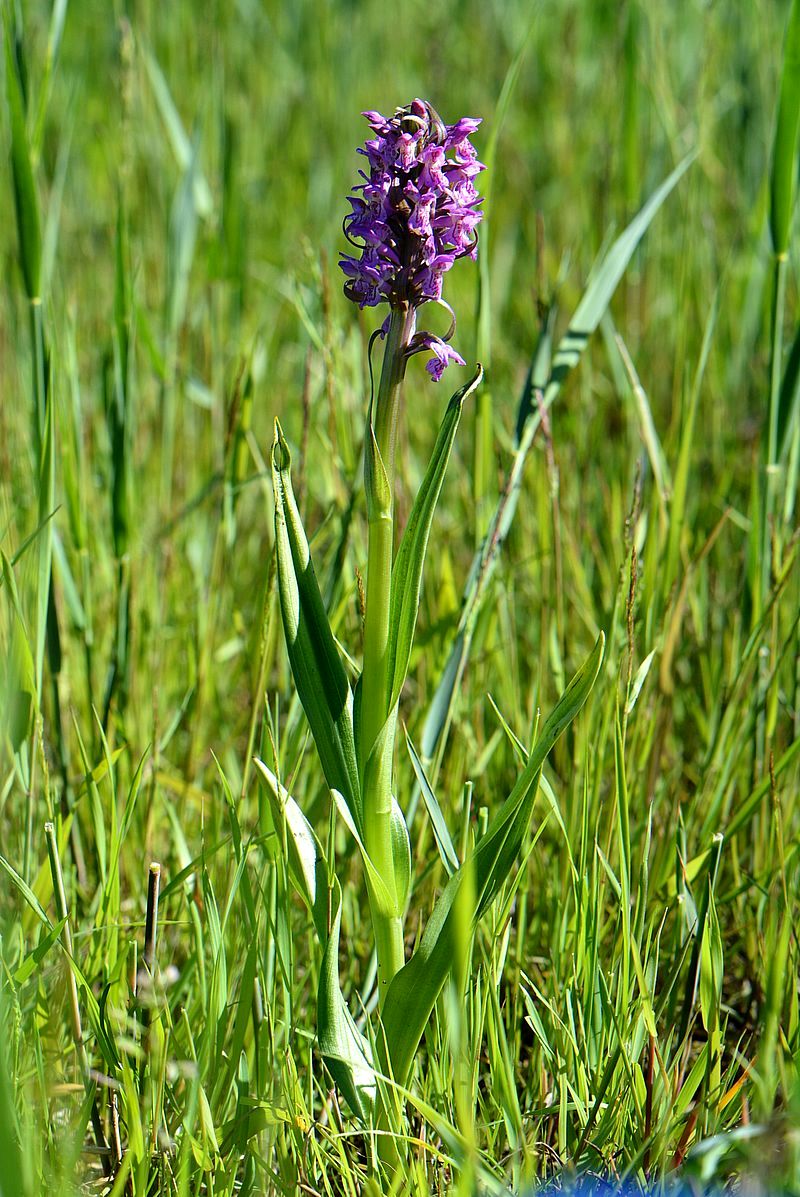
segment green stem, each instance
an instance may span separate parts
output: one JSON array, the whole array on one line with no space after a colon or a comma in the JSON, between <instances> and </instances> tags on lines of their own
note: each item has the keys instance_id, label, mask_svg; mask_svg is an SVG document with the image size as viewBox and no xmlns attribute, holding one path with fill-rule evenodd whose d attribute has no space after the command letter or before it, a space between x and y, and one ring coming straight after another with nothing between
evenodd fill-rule
<instances>
[{"instance_id":1,"label":"green stem","mask_svg":"<svg viewBox=\"0 0 800 1197\"><path fill-rule=\"evenodd\" d=\"M378 964L378 990L379 1004L382 1008L392 978L405 964L403 925L403 920L401 916L386 913L381 909L379 903L370 895L370 907Z\"/></svg>"},{"instance_id":2,"label":"green stem","mask_svg":"<svg viewBox=\"0 0 800 1197\"><path fill-rule=\"evenodd\" d=\"M361 704L360 767L363 785L364 835L367 850L392 899L395 889L391 839L391 763L394 741L393 729L389 728L379 749L380 759L369 757L388 719L390 610L394 530L394 462L402 383L405 371L405 349L413 333L414 311L406 305L392 309L378 392L367 433L365 477L369 523L368 561ZM381 1004L392 977L404 963L402 920L395 908L388 909L376 894L370 892L370 903L378 960L379 991Z\"/></svg>"},{"instance_id":3,"label":"green stem","mask_svg":"<svg viewBox=\"0 0 800 1197\"><path fill-rule=\"evenodd\" d=\"M386 720L388 697L388 656L390 601L394 525L393 518L394 461L401 387L405 370L404 349L410 337L413 324L413 312L407 307L392 309L373 421L374 442L379 454L378 471L382 465L384 479L375 478L377 470L368 468L366 482L368 493L369 535L362 691L361 764L363 771L372 748ZM366 452L369 460L372 448L368 442Z\"/></svg>"}]
</instances>

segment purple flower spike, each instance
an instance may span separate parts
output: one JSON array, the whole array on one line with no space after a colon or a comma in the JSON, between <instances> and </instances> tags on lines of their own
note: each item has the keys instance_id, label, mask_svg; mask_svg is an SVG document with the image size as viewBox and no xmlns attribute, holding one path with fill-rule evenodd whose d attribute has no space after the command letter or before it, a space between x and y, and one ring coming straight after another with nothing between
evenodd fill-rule
<instances>
[{"instance_id":1,"label":"purple flower spike","mask_svg":"<svg viewBox=\"0 0 800 1197\"><path fill-rule=\"evenodd\" d=\"M466 117L447 127L429 103L416 99L389 119L374 111L363 113L374 134L359 151L367 159L370 173L360 172L364 182L354 187L349 199L352 211L344 220L344 234L360 254L341 256L340 266L346 276L344 294L362 308L388 302L393 309L407 305L415 310L428 302L441 302L443 277L459 257L476 257L481 200L473 182L483 168L469 139L481 121ZM458 354L434 334L417 334L414 353L425 347L435 354L426 367L436 382L450 361L465 364Z\"/></svg>"}]
</instances>

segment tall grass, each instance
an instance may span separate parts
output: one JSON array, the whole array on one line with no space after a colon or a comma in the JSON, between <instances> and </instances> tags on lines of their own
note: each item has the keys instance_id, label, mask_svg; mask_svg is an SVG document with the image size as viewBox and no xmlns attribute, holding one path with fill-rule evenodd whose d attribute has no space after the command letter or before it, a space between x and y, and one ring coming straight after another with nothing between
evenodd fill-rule
<instances>
[{"instance_id":1,"label":"tall grass","mask_svg":"<svg viewBox=\"0 0 800 1197\"><path fill-rule=\"evenodd\" d=\"M453 281L464 346L474 339L488 372L483 402L465 413L439 508L401 720L397 792L412 834L415 907L428 912L447 881L447 846L430 812L441 808L461 859L522 770L536 725L603 630L607 655L588 707L548 758L521 864L479 926L470 959L455 957L391 1131L410 1143L409 1192L504 1192L579 1169L659 1184L675 1171L705 1184L745 1176L799 1191L800 713L796 496L800 439L794 178L797 149L796 4L628 4L406 3L388 21L385 5L267 4L35 3L3 5L0 350L0 663L0 1193L354 1193L388 1190L360 1126L339 1099L313 1039L318 972L312 921L295 894L256 756L298 797L339 877L359 877L359 856L331 810L287 667L276 594L269 450L276 415L294 452L294 477L333 631L340 643L359 646L367 529L359 478L370 324L354 322L334 267L362 110L428 96L446 119L481 114L493 167L484 262ZM672 169L694 150L698 157L654 219L580 360L551 404L541 389L596 262ZM378 999L359 886L343 886L341 978L360 1027ZM447 397L415 378L407 389L400 476L420 479Z\"/></svg>"}]
</instances>

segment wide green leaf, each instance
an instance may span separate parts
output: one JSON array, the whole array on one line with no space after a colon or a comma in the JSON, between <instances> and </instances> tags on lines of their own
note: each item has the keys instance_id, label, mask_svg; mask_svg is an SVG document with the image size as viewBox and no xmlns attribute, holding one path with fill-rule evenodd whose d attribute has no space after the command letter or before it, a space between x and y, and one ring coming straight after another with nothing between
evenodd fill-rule
<instances>
[{"instance_id":1,"label":"wide green leaf","mask_svg":"<svg viewBox=\"0 0 800 1197\"><path fill-rule=\"evenodd\" d=\"M786 33L780 91L774 141L770 187L770 229L774 253L782 257L787 252L791 226L798 140L800 129L800 0L793 0Z\"/></svg>"},{"instance_id":2,"label":"wide green leaf","mask_svg":"<svg viewBox=\"0 0 800 1197\"><path fill-rule=\"evenodd\" d=\"M13 1014L6 1014L4 988L0 985L0 1193L23 1197L33 1190L27 1183L28 1179L20 1136L16 1105L13 1092L10 1059L14 1038L11 1032Z\"/></svg>"},{"instance_id":3,"label":"wide green leaf","mask_svg":"<svg viewBox=\"0 0 800 1197\"><path fill-rule=\"evenodd\" d=\"M29 735L36 704L35 667L12 566L6 555L0 551L1 575L8 601L10 627L8 648L0 664L0 687L2 691L2 714L0 718L0 730L8 736L13 751L17 752Z\"/></svg>"},{"instance_id":4,"label":"wide green leaf","mask_svg":"<svg viewBox=\"0 0 800 1197\"><path fill-rule=\"evenodd\" d=\"M12 8L8 3L3 10L6 86L10 119L12 176L19 243L20 261L27 296L31 302L40 298L42 248L39 206L32 166L26 125L23 95L12 40L14 35Z\"/></svg>"},{"instance_id":5,"label":"wide green leaf","mask_svg":"<svg viewBox=\"0 0 800 1197\"><path fill-rule=\"evenodd\" d=\"M361 801L354 739L352 695L324 608L305 533L292 489L290 452L277 420L271 461L275 503L275 530L280 604L289 657L295 684L309 723L328 785L344 796L357 826L361 831Z\"/></svg>"},{"instance_id":6,"label":"wide green leaf","mask_svg":"<svg viewBox=\"0 0 800 1197\"><path fill-rule=\"evenodd\" d=\"M431 1012L455 958L455 905L460 889L469 873L474 887L473 927L497 895L518 857L529 822L543 764L556 741L580 710L592 689L602 662L604 638L601 634L587 660L575 675L544 725L515 786L471 856L450 879L434 908L416 952L391 982L383 1011L384 1039L388 1056L384 1063L398 1084L406 1083L417 1047Z\"/></svg>"}]
</instances>

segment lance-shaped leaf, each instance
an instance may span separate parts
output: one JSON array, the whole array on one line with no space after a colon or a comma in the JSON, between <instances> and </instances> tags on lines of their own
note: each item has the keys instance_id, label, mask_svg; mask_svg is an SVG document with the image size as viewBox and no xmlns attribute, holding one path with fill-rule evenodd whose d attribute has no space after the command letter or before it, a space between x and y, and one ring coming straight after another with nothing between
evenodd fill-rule
<instances>
[{"instance_id":1,"label":"lance-shaped leaf","mask_svg":"<svg viewBox=\"0 0 800 1197\"><path fill-rule=\"evenodd\" d=\"M459 860L440 806L423 766L406 728L404 729L408 751L414 771L431 823L440 857L448 875L452 876L459 868Z\"/></svg>"},{"instance_id":2,"label":"lance-shaped leaf","mask_svg":"<svg viewBox=\"0 0 800 1197\"><path fill-rule=\"evenodd\" d=\"M0 562L2 566L0 577L4 583L10 609L11 628L9 649L0 662L0 694L2 698L0 720L0 731L9 737L12 749L16 753L29 734L35 708L36 692L34 663L11 562L0 550Z\"/></svg>"},{"instance_id":3,"label":"lance-shaped leaf","mask_svg":"<svg viewBox=\"0 0 800 1197\"><path fill-rule=\"evenodd\" d=\"M421 749L424 760L432 758L448 725L456 693L470 652L475 621L499 557L500 550L513 521L520 493L525 462L543 417L558 395L567 376L577 364L590 338L603 316L635 250L658 210L694 159L691 154L681 162L653 194L593 270L586 289L558 346L547 378L537 377L540 367L548 361L550 328L546 317L522 397L517 433L518 442L512 465L485 537L475 556L465 588L460 621L450 653L429 708L422 734ZM536 390L542 391L540 402L535 405L529 401Z\"/></svg>"},{"instance_id":4,"label":"lance-shaped leaf","mask_svg":"<svg viewBox=\"0 0 800 1197\"><path fill-rule=\"evenodd\" d=\"M780 257L787 252L791 227L798 141L800 130L800 2L793 0L787 25L779 99L774 140L770 184L770 230L774 253Z\"/></svg>"},{"instance_id":5,"label":"lance-shaped leaf","mask_svg":"<svg viewBox=\"0 0 800 1197\"><path fill-rule=\"evenodd\" d=\"M357 827L361 830L361 802L354 740L352 695L325 612L300 515L293 493L290 473L291 455L277 420L271 461L275 502L275 528L280 604L291 668L300 699L307 716L328 785L344 795Z\"/></svg>"},{"instance_id":6,"label":"lance-shaped leaf","mask_svg":"<svg viewBox=\"0 0 800 1197\"><path fill-rule=\"evenodd\" d=\"M404 915L410 889L411 871L411 846L407 825L401 809L393 795L391 802L391 819L390 826L395 895L398 914Z\"/></svg>"},{"instance_id":7,"label":"lance-shaped leaf","mask_svg":"<svg viewBox=\"0 0 800 1197\"><path fill-rule=\"evenodd\" d=\"M404 534L393 565L392 579L389 650L390 710L394 708L404 684L410 658L418 611L425 558L435 509L439 498L465 400L480 384L484 373L480 364L471 380L452 396L441 425L430 461L410 514Z\"/></svg>"},{"instance_id":8,"label":"lance-shaped leaf","mask_svg":"<svg viewBox=\"0 0 800 1197\"><path fill-rule=\"evenodd\" d=\"M27 296L32 302L40 297L42 245L39 206L31 160L29 139L27 134L23 93L13 43L14 36L12 6L6 5L3 12L6 84L11 130L11 163L21 267Z\"/></svg>"},{"instance_id":9,"label":"lance-shaped leaf","mask_svg":"<svg viewBox=\"0 0 800 1197\"><path fill-rule=\"evenodd\" d=\"M602 633L590 655L573 678L543 727L540 735L516 784L468 861L452 876L436 904L416 952L391 982L383 1011L383 1040L389 1058L383 1062L397 1083L405 1085L419 1043L431 1012L451 967L455 952L455 902L468 871L472 873L475 896L472 928L497 895L518 857L530 818L543 764L556 741L580 710L592 689L602 662L604 639Z\"/></svg>"},{"instance_id":10,"label":"lance-shaped leaf","mask_svg":"<svg viewBox=\"0 0 800 1197\"><path fill-rule=\"evenodd\" d=\"M298 805L275 775L259 758L255 763L267 783L266 790L277 832L286 850L286 863L292 884L305 902L312 916L320 943L324 946L328 938L327 903L328 866L317 837Z\"/></svg>"},{"instance_id":11,"label":"lance-shaped leaf","mask_svg":"<svg viewBox=\"0 0 800 1197\"><path fill-rule=\"evenodd\" d=\"M332 875L318 839L297 803L265 764L257 759L255 763L266 781L266 789L277 830L285 846L287 867L291 881L311 912L323 953L323 959L318 988L318 1038L320 1050L334 1080L356 1115L364 1121L368 1121L374 1104L375 1082L369 1042L359 1031L341 992L338 970L338 955L341 915L341 887Z\"/></svg>"},{"instance_id":12,"label":"lance-shaped leaf","mask_svg":"<svg viewBox=\"0 0 800 1197\"><path fill-rule=\"evenodd\" d=\"M320 1050L335 1082L356 1115L365 1123L369 1122L374 1107L376 1084L370 1044L358 1029L342 994L339 981L338 960L341 913L341 888L337 879L333 878L330 893L332 917L330 934L324 951L318 990L318 1039Z\"/></svg>"}]
</instances>

